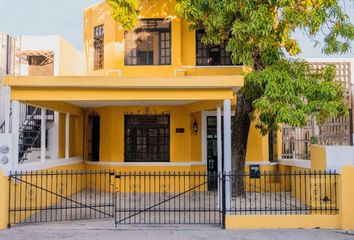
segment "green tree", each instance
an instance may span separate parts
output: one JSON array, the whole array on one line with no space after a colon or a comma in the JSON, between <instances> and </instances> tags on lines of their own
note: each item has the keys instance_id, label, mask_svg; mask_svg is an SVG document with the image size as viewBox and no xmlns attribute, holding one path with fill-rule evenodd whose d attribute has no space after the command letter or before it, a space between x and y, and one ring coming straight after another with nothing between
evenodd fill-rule
<instances>
[{"instance_id":1,"label":"green tree","mask_svg":"<svg viewBox=\"0 0 354 240\"><path fill-rule=\"evenodd\" d=\"M220 44L226 41L228 50L234 63L242 63L252 68L251 72L245 76L245 82L243 88L237 93L237 105L232 136L232 172L244 172L247 143L251 120L257 121L256 127L264 134L278 130L280 124L285 123L297 127L305 126L309 117L315 117L319 121L331 116L344 116L348 111L343 95L343 88L334 81L335 72L333 66L314 71L305 61L289 61L286 55L295 56L300 53L300 47L294 36L295 31L304 31L317 46L322 40L322 50L325 54L344 53L350 51L350 43L354 38L354 27L337 0L177 0L176 9L179 16L185 18L188 22L191 30L203 28L206 33L201 40L206 44ZM127 29L131 29L136 23L141 2L137 0L107 0L108 4L113 7L112 16ZM236 189L236 194L242 194L244 188L240 187ZM237 186L242 186L242 182L238 182Z\"/></svg>"}]
</instances>

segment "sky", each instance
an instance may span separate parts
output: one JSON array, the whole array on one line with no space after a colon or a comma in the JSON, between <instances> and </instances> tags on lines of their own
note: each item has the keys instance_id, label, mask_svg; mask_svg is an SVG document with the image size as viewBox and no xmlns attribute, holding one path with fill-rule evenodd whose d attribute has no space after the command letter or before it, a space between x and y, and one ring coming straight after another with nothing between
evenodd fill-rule
<instances>
[{"instance_id":1,"label":"sky","mask_svg":"<svg viewBox=\"0 0 354 240\"><path fill-rule=\"evenodd\" d=\"M77 48L82 51L83 45L83 10L88 7L102 1L98 0L0 0L0 32L6 32L13 36L22 35L58 35L62 36ZM315 58L328 57L321 53L321 44L314 48L312 43L305 34L298 32L295 37L299 40L302 51L299 57L308 58ZM342 6L345 7L347 14L350 15L352 21L354 24L354 1L350 0L340 0ZM354 41L350 52L340 57L354 57ZM332 55L331 57L339 57L339 55Z\"/></svg>"}]
</instances>

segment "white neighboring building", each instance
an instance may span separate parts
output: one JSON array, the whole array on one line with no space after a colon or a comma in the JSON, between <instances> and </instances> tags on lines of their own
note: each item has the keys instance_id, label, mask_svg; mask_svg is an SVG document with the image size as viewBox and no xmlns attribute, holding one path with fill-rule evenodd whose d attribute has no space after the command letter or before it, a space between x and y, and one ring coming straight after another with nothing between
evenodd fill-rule
<instances>
[{"instance_id":1,"label":"white neighboring building","mask_svg":"<svg viewBox=\"0 0 354 240\"><path fill-rule=\"evenodd\" d=\"M1 84L1 76L8 75L22 76L35 75L73 76L85 75L84 58L83 54L80 52L64 39L59 36L19 36L15 38L11 38L7 33L0 33L0 105L0 125L4 122L5 96L4 89ZM46 158L58 159L58 137L59 113L48 112L47 121L47 145ZM24 158L26 162L35 162L40 160L40 149L32 142L40 143L40 135L27 132L19 136L27 135L26 141L30 142L31 147L26 146L23 150L26 156ZM34 107L29 108L21 104L20 126L24 124L35 124L36 126L31 128L37 131L40 123L40 114L33 114ZM27 120L31 117L31 121Z\"/></svg>"},{"instance_id":2,"label":"white neighboring building","mask_svg":"<svg viewBox=\"0 0 354 240\"><path fill-rule=\"evenodd\" d=\"M8 34L0 32L0 124L3 122L4 118L4 113L3 109L4 103L4 90L1 85L2 83L2 76L6 75L11 73L11 64L10 66L11 60L11 38Z\"/></svg>"}]
</instances>

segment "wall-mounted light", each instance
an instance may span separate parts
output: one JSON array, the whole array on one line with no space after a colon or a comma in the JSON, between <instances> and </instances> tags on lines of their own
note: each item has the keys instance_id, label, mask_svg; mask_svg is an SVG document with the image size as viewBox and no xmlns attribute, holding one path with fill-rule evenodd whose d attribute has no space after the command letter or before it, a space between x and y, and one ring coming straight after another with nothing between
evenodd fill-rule
<instances>
[{"instance_id":1,"label":"wall-mounted light","mask_svg":"<svg viewBox=\"0 0 354 240\"><path fill-rule=\"evenodd\" d=\"M199 128L196 118L196 116L192 126L193 127L193 131L195 135L197 135Z\"/></svg>"}]
</instances>

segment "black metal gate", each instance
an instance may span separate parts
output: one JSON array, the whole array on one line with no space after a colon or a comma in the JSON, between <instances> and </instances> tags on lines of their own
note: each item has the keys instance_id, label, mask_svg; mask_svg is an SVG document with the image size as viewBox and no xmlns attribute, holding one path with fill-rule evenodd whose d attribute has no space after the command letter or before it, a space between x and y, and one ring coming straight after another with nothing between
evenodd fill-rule
<instances>
[{"instance_id":1,"label":"black metal gate","mask_svg":"<svg viewBox=\"0 0 354 240\"><path fill-rule=\"evenodd\" d=\"M215 224L220 225L222 220L218 200L218 193L216 190L208 191L208 182L214 182L217 186L218 178L217 174L197 173L185 173L169 172L167 173L120 173L116 174L116 191L115 222L116 226L120 224Z\"/></svg>"},{"instance_id":2,"label":"black metal gate","mask_svg":"<svg viewBox=\"0 0 354 240\"><path fill-rule=\"evenodd\" d=\"M114 173L106 171L47 171L29 172L11 172L9 176L9 224L46 222L91 219L110 218L114 217Z\"/></svg>"},{"instance_id":3,"label":"black metal gate","mask_svg":"<svg viewBox=\"0 0 354 240\"><path fill-rule=\"evenodd\" d=\"M173 172L125 172L103 171L61 171L15 172L9 174L9 224L44 222L107 218L114 221L115 226L126 224L210 224L225 227L225 215L275 215L300 214L304 215L313 214L339 214L337 191L338 173L330 171L305 171L281 172L275 171L240 173ZM216 186L216 190L207 187L211 183ZM229 186L231 192L225 192Z\"/></svg>"},{"instance_id":4,"label":"black metal gate","mask_svg":"<svg viewBox=\"0 0 354 240\"><path fill-rule=\"evenodd\" d=\"M134 173L116 173L112 171L27 171L25 172L11 172L9 176L9 225L14 224L95 219L107 218L114 219L116 227L121 224L211 224L220 225L222 221L222 214L219 209L219 195L217 190L208 191L208 183L212 182L218 186L218 174L181 172L155 173L150 172Z\"/></svg>"}]
</instances>

